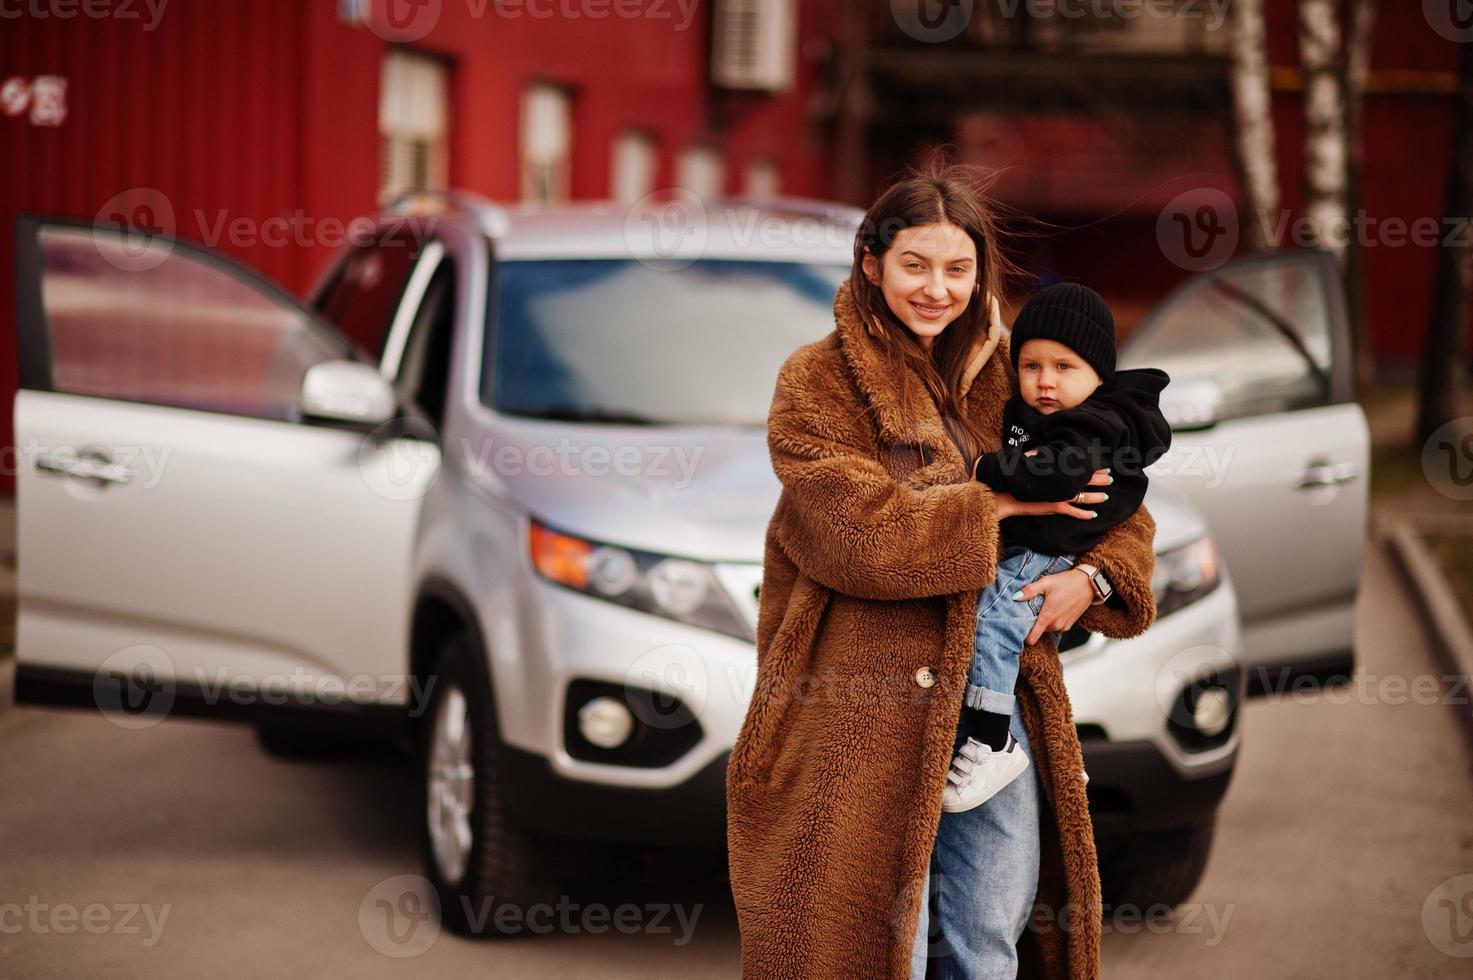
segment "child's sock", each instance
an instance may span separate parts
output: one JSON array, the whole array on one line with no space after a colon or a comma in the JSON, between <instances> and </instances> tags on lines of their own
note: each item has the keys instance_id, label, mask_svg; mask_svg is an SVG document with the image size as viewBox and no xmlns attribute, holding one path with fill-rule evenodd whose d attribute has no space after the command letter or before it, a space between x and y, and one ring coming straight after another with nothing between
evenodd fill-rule
<instances>
[{"instance_id":1,"label":"child's sock","mask_svg":"<svg viewBox=\"0 0 1473 980\"><path fill-rule=\"evenodd\" d=\"M987 745L995 751L1001 751L1006 748L1009 738L1010 715L985 711L973 708L965 708L969 715L970 725L970 736L980 742Z\"/></svg>"}]
</instances>

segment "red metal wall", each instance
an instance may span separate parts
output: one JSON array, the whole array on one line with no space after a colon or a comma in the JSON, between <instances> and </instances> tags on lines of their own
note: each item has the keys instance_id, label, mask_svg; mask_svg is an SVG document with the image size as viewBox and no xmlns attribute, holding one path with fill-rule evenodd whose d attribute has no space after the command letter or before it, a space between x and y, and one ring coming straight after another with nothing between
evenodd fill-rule
<instances>
[{"instance_id":1,"label":"red metal wall","mask_svg":"<svg viewBox=\"0 0 1473 980\"><path fill-rule=\"evenodd\" d=\"M152 188L170 203L180 237L208 241L226 222L239 221L253 234L269 219L293 219L308 245L220 240L219 247L299 293L309 286L333 250L318 243L323 220L347 221L377 206L379 66L395 33L382 22L346 24L335 0L170 0L154 26L142 1L131 5L138 19L32 16L0 20L0 78L57 75L66 77L68 116L60 127L33 126L25 116L0 116L0 403L0 431L11 432L15 385L13 217L22 210L93 219L113 196L133 188ZM510 201L519 195L519 112L523 89L534 80L556 81L575 91L572 179L576 199L608 196L612 139L623 126L641 126L656 135L659 154L658 187L673 183L676 155L690 141L707 138L724 153L729 191L739 190L747 161L766 155L779 165L785 194L823 194L822 148L807 131L804 109L818 66L813 43L830 29L830 0L801 4L799 85L781 96L713 95L707 81L710 3L671 0L600 7L594 4L572 5L584 17L546 17L558 4L430 0L438 14L431 30L409 46L446 58L452 66L451 185ZM13 472L0 471L0 490L13 493ZM639 11L640 17L617 17L615 9Z\"/></svg>"}]
</instances>

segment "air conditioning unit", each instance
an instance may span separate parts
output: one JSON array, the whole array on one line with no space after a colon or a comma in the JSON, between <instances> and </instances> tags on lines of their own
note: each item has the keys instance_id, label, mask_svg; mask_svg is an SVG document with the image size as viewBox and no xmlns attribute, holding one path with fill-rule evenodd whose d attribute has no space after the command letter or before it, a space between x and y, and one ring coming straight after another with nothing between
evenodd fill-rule
<instances>
[{"instance_id":1,"label":"air conditioning unit","mask_svg":"<svg viewBox=\"0 0 1473 980\"><path fill-rule=\"evenodd\" d=\"M712 81L719 87L734 89L780 91L792 87L795 71L797 28L796 22L797 0L716 0L713 11Z\"/></svg>"}]
</instances>

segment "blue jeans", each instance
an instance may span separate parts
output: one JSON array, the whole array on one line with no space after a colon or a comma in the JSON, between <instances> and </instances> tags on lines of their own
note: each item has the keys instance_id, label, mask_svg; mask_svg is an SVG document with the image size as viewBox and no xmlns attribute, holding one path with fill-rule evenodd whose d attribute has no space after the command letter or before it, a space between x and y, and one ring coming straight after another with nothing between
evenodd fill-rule
<instances>
[{"instance_id":1,"label":"blue jeans","mask_svg":"<svg viewBox=\"0 0 1473 980\"><path fill-rule=\"evenodd\" d=\"M976 616L973 654L969 671L969 682L964 702L967 706L1001 714L1012 714L1015 702L1014 692L1020 654L1044 601L1042 596L1035 596L1025 602L1011 599L1014 593L1040 578L1073 567L1073 555L1049 556L1015 544L1005 548L993 582L980 591Z\"/></svg>"},{"instance_id":2,"label":"blue jeans","mask_svg":"<svg viewBox=\"0 0 1473 980\"><path fill-rule=\"evenodd\" d=\"M1014 977L1018 969L1016 946L1026 926L1038 887L1040 796L1036 772L1032 765L982 806L958 813L941 812L912 949L911 980L925 980L928 955L934 963L933 976L941 980ZM994 583L979 595L977 630L967 696L989 709L1011 714L1010 729L1020 751L1031 757L1031 747L1021 717L1013 709L1018 654L1042 604L1041 598L1025 603L1008 598L1024 585L1073 563L1069 556L1049 557L1024 549L1006 552ZM966 734L960 717L954 745L960 746Z\"/></svg>"}]
</instances>

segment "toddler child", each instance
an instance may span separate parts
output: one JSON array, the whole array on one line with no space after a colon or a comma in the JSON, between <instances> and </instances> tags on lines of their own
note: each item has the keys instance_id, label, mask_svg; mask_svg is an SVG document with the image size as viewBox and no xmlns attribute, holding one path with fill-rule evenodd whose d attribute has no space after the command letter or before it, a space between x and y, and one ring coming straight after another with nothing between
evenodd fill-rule
<instances>
[{"instance_id":1,"label":"toddler child","mask_svg":"<svg viewBox=\"0 0 1473 980\"><path fill-rule=\"evenodd\" d=\"M1021 590L1036 579L1074 567L1090 575L1099 604L1109 597L1109 583L1097 569L1073 562L1140 507L1148 482L1144 469L1168 450L1172 433L1158 407L1158 395L1170 378L1159 369L1115 370L1115 328L1111 311L1097 292L1076 283L1058 283L1037 291L1018 314L1011 333L1010 350L1020 389L1004 406L1002 449L981 456L973 469L977 479L1022 501L1067 501L1084 492L1108 492L1108 499L1094 507L1093 520L1063 514L1013 517L1000 522L1002 548L995 581L980 591L968 687L941 809L952 813L971 809L991 798L1027 767L1028 761L1010 734L1019 654L1044 602L1042 594L1022 603ZM1095 469L1108 468L1113 482L1107 487L1088 487Z\"/></svg>"}]
</instances>

